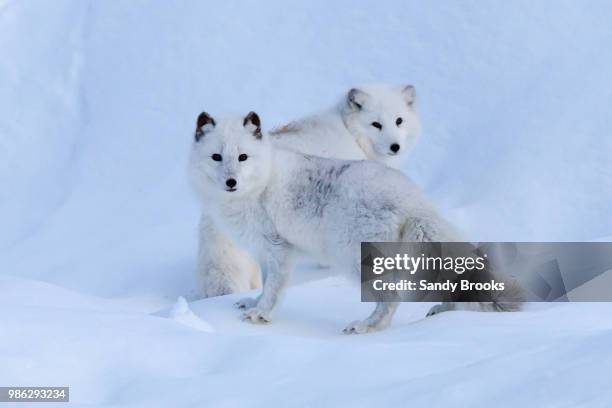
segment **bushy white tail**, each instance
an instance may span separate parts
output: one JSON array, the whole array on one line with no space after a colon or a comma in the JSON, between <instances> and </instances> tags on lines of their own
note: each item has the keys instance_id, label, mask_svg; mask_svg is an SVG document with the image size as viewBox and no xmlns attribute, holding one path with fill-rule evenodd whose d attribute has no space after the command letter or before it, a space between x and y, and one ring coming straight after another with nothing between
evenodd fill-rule
<instances>
[{"instance_id":1,"label":"bushy white tail","mask_svg":"<svg viewBox=\"0 0 612 408\"><path fill-rule=\"evenodd\" d=\"M450 310L468 310L492 312L511 312L521 310L525 301L525 298L523 290L517 281L510 277L498 278L500 277L494 277L498 281L504 282L505 286L504 290L500 292L496 291L491 292L487 297L494 301L488 302L447 302L434 306L427 315L431 315ZM405 222L400 232L400 240L404 242L455 242L462 241L458 232L455 228L435 213L431 212L411 217ZM493 272L489 271L492 277L495 276Z\"/></svg>"}]
</instances>

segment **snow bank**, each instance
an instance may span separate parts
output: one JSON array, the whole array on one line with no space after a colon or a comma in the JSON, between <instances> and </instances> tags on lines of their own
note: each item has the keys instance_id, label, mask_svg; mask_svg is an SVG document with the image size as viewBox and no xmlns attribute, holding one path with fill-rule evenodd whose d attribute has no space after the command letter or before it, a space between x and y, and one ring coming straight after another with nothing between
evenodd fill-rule
<instances>
[{"instance_id":1,"label":"snow bank","mask_svg":"<svg viewBox=\"0 0 612 408\"><path fill-rule=\"evenodd\" d=\"M48 284L43 292L36 281L5 282L0 281L1 293L7 293L7 285L19 285L22 293L31 293L48 302L34 307L0 299L3 365L0 374L0 384L59 384L71 386L71 400L75 406L140 406L153 407L186 406L370 406L375 405L446 406L451 402L460 406L488 407L494 399L496 406L607 406L612 399L608 377L612 356L608 349L612 336L611 305L605 304L538 305L523 313L498 314L451 312L424 319L428 304L402 305L390 330L363 336L346 336L339 333L345 324L370 312L372 305L357 303L358 289L334 278L290 288L272 324L264 326L243 323L232 304L243 295L233 295L193 302L189 307L216 329L213 333L168 318L153 316L92 297L84 298Z\"/></svg>"}]
</instances>

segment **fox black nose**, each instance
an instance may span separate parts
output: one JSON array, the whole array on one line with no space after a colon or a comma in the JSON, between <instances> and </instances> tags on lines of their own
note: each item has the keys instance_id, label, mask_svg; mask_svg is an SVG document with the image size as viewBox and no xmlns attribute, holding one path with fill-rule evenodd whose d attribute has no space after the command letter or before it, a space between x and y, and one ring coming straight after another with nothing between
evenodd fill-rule
<instances>
[{"instance_id":1,"label":"fox black nose","mask_svg":"<svg viewBox=\"0 0 612 408\"><path fill-rule=\"evenodd\" d=\"M226 180L226 185L231 188L234 188L236 186L237 182L234 178L230 178Z\"/></svg>"},{"instance_id":2,"label":"fox black nose","mask_svg":"<svg viewBox=\"0 0 612 408\"><path fill-rule=\"evenodd\" d=\"M395 153L397 153L400 149L400 145L396 143L390 145L390 150Z\"/></svg>"}]
</instances>

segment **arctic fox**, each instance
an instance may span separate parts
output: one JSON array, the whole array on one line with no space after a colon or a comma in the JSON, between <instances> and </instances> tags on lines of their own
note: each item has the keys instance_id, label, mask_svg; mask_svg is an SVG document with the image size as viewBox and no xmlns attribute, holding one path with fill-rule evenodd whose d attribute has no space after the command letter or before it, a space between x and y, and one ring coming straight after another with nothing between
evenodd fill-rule
<instances>
[{"instance_id":1,"label":"arctic fox","mask_svg":"<svg viewBox=\"0 0 612 408\"><path fill-rule=\"evenodd\" d=\"M420 136L420 124L415 108L415 88L411 85L397 87L385 84L371 84L351 89L337 106L329 110L288 124L271 130L270 134L275 146L307 154L328 158L355 160L367 159L383 163L391 167L397 167L405 154L411 151Z\"/></svg>"},{"instance_id":2,"label":"arctic fox","mask_svg":"<svg viewBox=\"0 0 612 408\"><path fill-rule=\"evenodd\" d=\"M424 198L408 178L396 170L372 161L352 161L321 158L272 146L268 136L261 133L261 123L257 114L251 112L245 117L230 117L217 121L206 113L200 114L191 156L192 182L206 204L208 215L223 233L255 257L265 272L262 293L257 299L242 299L237 306L245 309L243 319L256 323L268 323L271 318L271 313L288 281L294 259L299 254L308 254L323 262L360 273L360 243L364 241L453 241L457 236L453 229ZM344 333L363 333L387 327L399 303L379 302L371 315L366 319L353 322L346 327ZM501 302L499 308L507 308Z\"/></svg>"},{"instance_id":3,"label":"arctic fox","mask_svg":"<svg viewBox=\"0 0 612 408\"><path fill-rule=\"evenodd\" d=\"M415 109L415 88L411 85L395 86L383 84L371 84L354 88L347 92L336 106L322 113L274 129L270 132L272 144L294 151L329 158L356 160L374 160L396 168L401 159L410 151L417 141L420 131L419 119ZM214 296L249 290L259 287L260 274L258 265L247 254L236 247L232 241L219 232L214 222L204 213L200 223L200 242L197 273L199 292L204 297Z\"/></svg>"}]
</instances>

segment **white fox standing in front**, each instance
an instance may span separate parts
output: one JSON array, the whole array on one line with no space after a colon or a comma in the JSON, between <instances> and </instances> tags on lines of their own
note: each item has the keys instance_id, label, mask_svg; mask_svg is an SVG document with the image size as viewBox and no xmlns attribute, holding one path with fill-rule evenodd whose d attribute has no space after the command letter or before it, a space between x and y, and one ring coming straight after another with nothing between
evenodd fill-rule
<instances>
[{"instance_id":1,"label":"white fox standing in front","mask_svg":"<svg viewBox=\"0 0 612 408\"><path fill-rule=\"evenodd\" d=\"M255 323L270 322L271 313L288 281L295 256L301 253L310 255L325 263L360 272L360 243L367 241L453 241L457 236L453 229L422 196L410 179L396 170L375 162L326 159L273 147L267 135L262 134L259 116L252 112L245 117L233 117L216 120L204 112L199 117L191 157L191 180L206 205L206 212L223 234L253 255L265 272L262 293L257 299L245 299L238 303L245 311L243 317ZM363 333L383 328L389 324L398 304L379 302L371 315L364 320L353 322L345 329L345 333Z\"/></svg>"},{"instance_id":2,"label":"white fox standing in front","mask_svg":"<svg viewBox=\"0 0 612 408\"><path fill-rule=\"evenodd\" d=\"M374 160L393 167L397 166L401 157L411 150L419 136L420 126L415 109L415 89L412 85L396 86L381 84L371 84L352 89L346 93L337 105L326 111L280 127L271 131L270 141L276 146L299 152L323 157L353 160ZM236 247L232 240L222 234L207 214L203 213L200 223L197 279L200 294L205 297L222 295L249 290L259 287L260 273L258 265L248 254Z\"/></svg>"}]
</instances>

